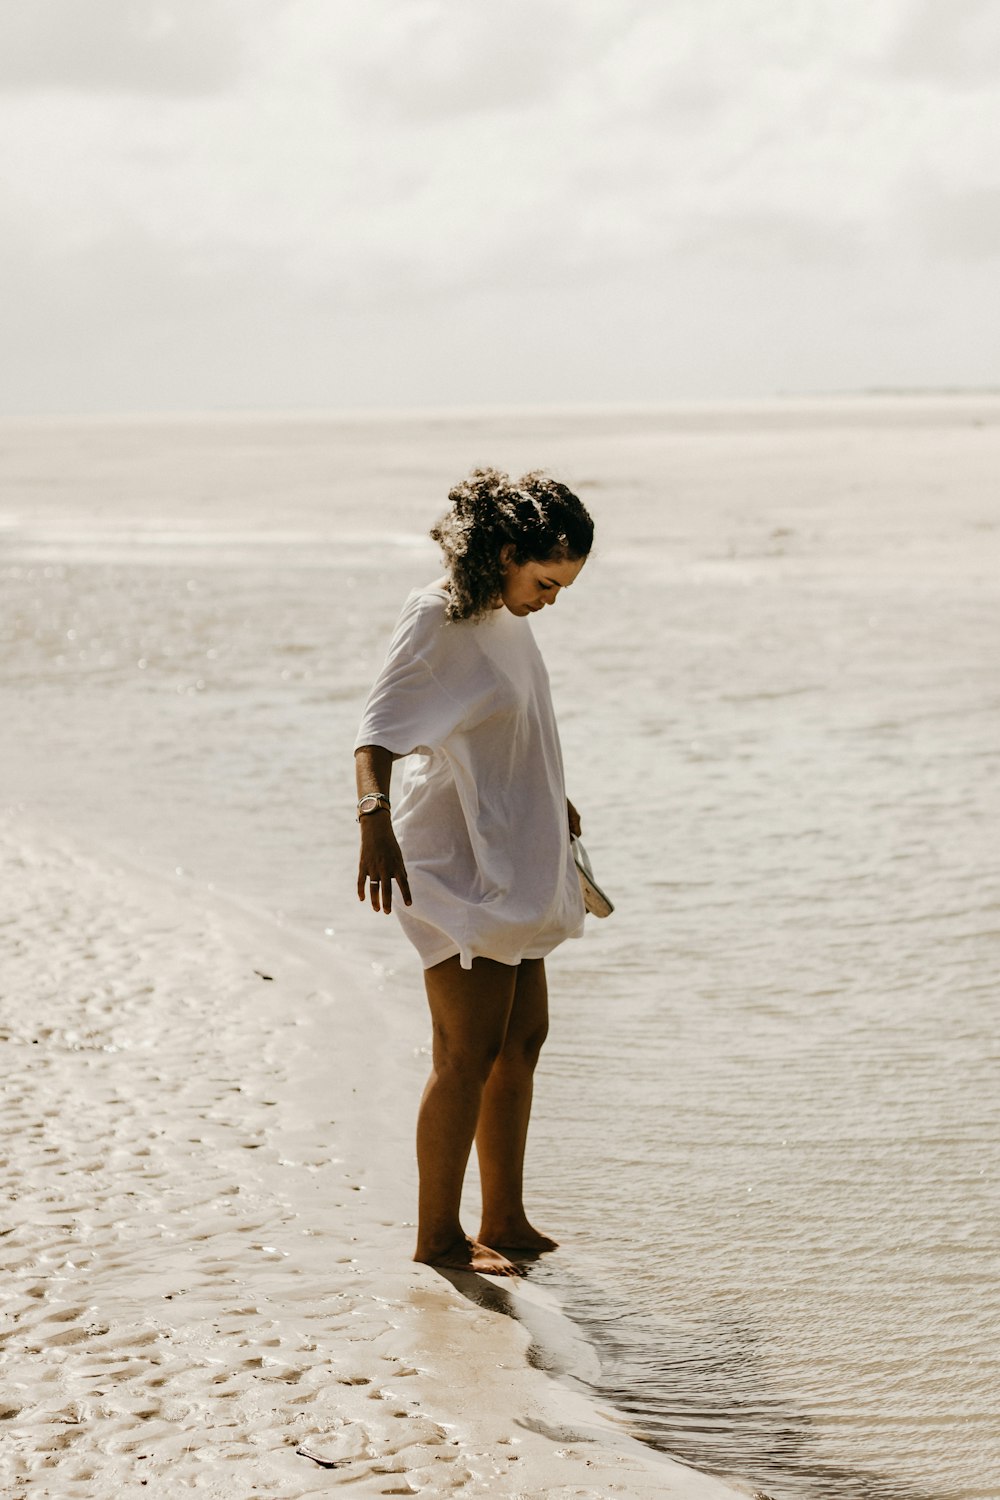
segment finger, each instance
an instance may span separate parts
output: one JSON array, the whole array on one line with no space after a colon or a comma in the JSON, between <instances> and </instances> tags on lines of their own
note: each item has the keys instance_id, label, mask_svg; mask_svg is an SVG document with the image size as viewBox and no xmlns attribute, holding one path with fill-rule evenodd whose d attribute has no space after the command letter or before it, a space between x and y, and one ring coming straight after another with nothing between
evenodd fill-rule
<instances>
[{"instance_id":1,"label":"finger","mask_svg":"<svg viewBox=\"0 0 1000 1500\"><path fill-rule=\"evenodd\" d=\"M367 877L362 867L358 876L357 889L359 901L364 902L366 893L365 888Z\"/></svg>"},{"instance_id":2,"label":"finger","mask_svg":"<svg viewBox=\"0 0 1000 1500\"><path fill-rule=\"evenodd\" d=\"M380 886L377 880L370 879L369 890L373 908L376 912L380 912Z\"/></svg>"},{"instance_id":3,"label":"finger","mask_svg":"<svg viewBox=\"0 0 1000 1500\"><path fill-rule=\"evenodd\" d=\"M382 894L383 896L383 909L386 914L391 913L392 905L392 884L391 877L385 881Z\"/></svg>"},{"instance_id":4,"label":"finger","mask_svg":"<svg viewBox=\"0 0 1000 1500\"><path fill-rule=\"evenodd\" d=\"M410 906L412 902L407 876L404 868L401 867L397 877L397 881L404 900L405 905Z\"/></svg>"}]
</instances>

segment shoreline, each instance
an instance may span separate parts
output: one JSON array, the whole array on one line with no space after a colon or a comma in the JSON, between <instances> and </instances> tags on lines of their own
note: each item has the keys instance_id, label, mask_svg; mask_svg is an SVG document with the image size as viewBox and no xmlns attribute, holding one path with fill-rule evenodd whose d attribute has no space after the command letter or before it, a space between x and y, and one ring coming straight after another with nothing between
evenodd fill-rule
<instances>
[{"instance_id":1,"label":"shoreline","mask_svg":"<svg viewBox=\"0 0 1000 1500\"><path fill-rule=\"evenodd\" d=\"M629 1435L624 1417L600 1408L585 1383L595 1352L544 1289L418 1266L409 1259L413 1227L398 1216L414 1196L408 1113L415 1057L368 970L325 951L323 943L192 881L173 883L115 854L98 858L18 810L0 821L15 953L7 978L8 1128L18 1138L4 1175L10 1207L0 1240L13 1328L4 1351L6 1435L0 1470L11 1497L73 1496L174 1483L242 1497L251 1485L281 1497L318 1494L349 1481L357 1494L472 1494L529 1497L677 1496L677 1500L718 1500L751 1492L667 1459Z\"/></svg>"},{"instance_id":2,"label":"shoreline","mask_svg":"<svg viewBox=\"0 0 1000 1500\"><path fill-rule=\"evenodd\" d=\"M516 472L543 464L582 483L602 531L582 609L547 611L543 637L570 780L618 913L552 964L553 1011L527 1165L532 1210L564 1247L530 1272L601 1351L595 1398L627 1414L631 1430L695 1467L755 1481L772 1493L860 1488L878 1495L991 1489L992 1331L1000 1306L989 1250L998 1201L1000 1120L992 1070L995 896L996 580L1000 529L984 497L997 457L1000 404L930 402L782 419L496 420L460 424L99 426L4 427L5 516L0 516L5 594L3 808L24 800L24 840L35 812L103 863L71 874L44 921L27 918L20 883L49 877L7 864L6 1021L51 1013L56 1039L8 1045L8 1124L18 1151L8 1181L31 1221L0 1244L21 1271L19 1354L6 1362L24 1453L61 1436L60 1479L116 1450L106 1414L74 1422L71 1396L94 1413L89 1383L44 1407L71 1373L22 1350L86 1329L68 1298L118 1297L127 1283L108 1257L130 1254L135 1288L151 1261L176 1279L123 1313L134 1322L177 1309L185 1327L148 1345L161 1376L199 1317L196 1291L318 1252L297 1280L320 1300L371 1269L371 1282L412 1289L412 1118L425 1071L426 1010L404 938L358 908L350 751L358 712L407 589L432 574L426 528L454 476L485 456ZM257 1196L279 1112L293 1136L291 1063L308 1028L284 1027L282 1013L314 1010L245 971L265 928L256 920L252 947L202 935L209 883L313 934L317 988L331 993L326 1114L311 1108ZM135 1410L233 1422L195 1368L148 1392L137 1373ZM349 1242L375 1201L370 1138L338 1139L352 1117L395 1143L398 1190L386 1181L364 1254ZM148 984L162 1033L193 1037L187 1058L167 1058L170 1089L151 1075L157 1035L136 996ZM355 1057L374 1096L374 1046L402 1064L384 1100L340 1098ZM86 961L83 940L145 882L119 870L152 864L158 882ZM263 1313L233 1323L235 1293L210 1357L238 1366ZM132 1052L71 1051L62 1036L115 1020ZM67 1267L60 1222L91 1238L92 1275ZM237 1369L228 1405L252 1431L250 1377ZM264 1260L226 1227L259 1211ZM260 1002L256 1050L223 1022ZM622 823L617 790L643 787L645 816ZM105 979L112 1015L87 1016L92 975ZM320 1411L309 1353L292 1388ZM226 1042L193 1032L184 989ZM303 1234L327 1207L336 1221L326 1239ZM173 940L153 930L177 895ZM38 985L59 952L55 1003ZM202 1173L201 1203L184 1196L182 1176ZM368 1027L368 1049L346 1038L352 1018ZM129 1442L153 1430L156 1416L131 1422ZM278 1244L281 1202L296 1224ZM665 830L650 869L648 828Z\"/></svg>"}]
</instances>

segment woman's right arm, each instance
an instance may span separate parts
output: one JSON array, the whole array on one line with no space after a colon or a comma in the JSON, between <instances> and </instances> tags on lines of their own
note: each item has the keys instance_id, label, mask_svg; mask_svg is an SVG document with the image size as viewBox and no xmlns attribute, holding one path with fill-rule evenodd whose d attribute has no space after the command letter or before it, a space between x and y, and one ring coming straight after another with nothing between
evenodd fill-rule
<instances>
[{"instance_id":1,"label":"woman's right arm","mask_svg":"<svg viewBox=\"0 0 1000 1500\"><path fill-rule=\"evenodd\" d=\"M360 819L361 842L358 881L358 900L365 901L365 885L368 884L373 908L390 913L392 905L392 880L396 880L406 905L412 904L403 858L392 827L390 810L381 806L377 811L361 814ZM379 793L388 799L394 755L382 746L366 745L358 748L355 753L357 790L359 800L368 794Z\"/></svg>"}]
</instances>

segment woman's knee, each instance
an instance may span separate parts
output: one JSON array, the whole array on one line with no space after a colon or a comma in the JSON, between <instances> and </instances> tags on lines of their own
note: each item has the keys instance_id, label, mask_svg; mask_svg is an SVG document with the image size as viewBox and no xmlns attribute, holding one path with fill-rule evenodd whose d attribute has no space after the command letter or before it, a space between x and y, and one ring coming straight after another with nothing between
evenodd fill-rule
<instances>
[{"instance_id":1,"label":"woman's knee","mask_svg":"<svg viewBox=\"0 0 1000 1500\"><path fill-rule=\"evenodd\" d=\"M439 1076L444 1073L454 1073L466 1078L477 1078L483 1081L488 1077L503 1048L502 1038L498 1036L451 1036L445 1028L435 1027L433 1052L435 1070Z\"/></svg>"},{"instance_id":2,"label":"woman's knee","mask_svg":"<svg viewBox=\"0 0 1000 1500\"><path fill-rule=\"evenodd\" d=\"M548 1021L544 1020L527 1031L507 1038L497 1061L507 1066L534 1069L548 1034Z\"/></svg>"}]
</instances>

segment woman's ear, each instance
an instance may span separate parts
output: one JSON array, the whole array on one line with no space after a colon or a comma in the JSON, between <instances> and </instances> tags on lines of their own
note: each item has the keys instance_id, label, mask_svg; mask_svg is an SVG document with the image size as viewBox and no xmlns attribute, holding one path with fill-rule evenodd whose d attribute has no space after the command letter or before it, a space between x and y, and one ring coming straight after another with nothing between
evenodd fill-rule
<instances>
[{"instance_id":1,"label":"woman's ear","mask_svg":"<svg viewBox=\"0 0 1000 1500\"><path fill-rule=\"evenodd\" d=\"M507 569L512 561L516 550L513 543L506 543L501 549L499 556L500 563L503 570Z\"/></svg>"}]
</instances>

